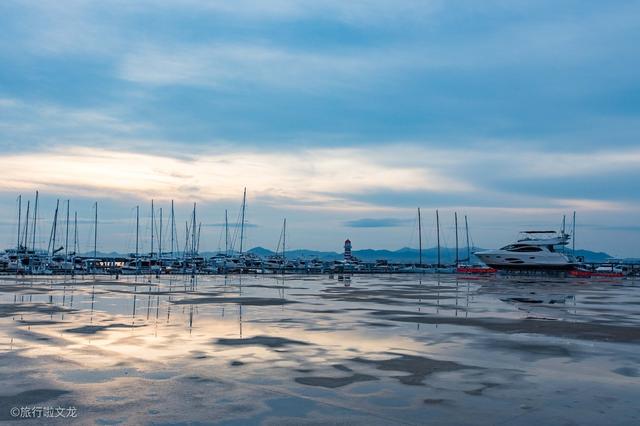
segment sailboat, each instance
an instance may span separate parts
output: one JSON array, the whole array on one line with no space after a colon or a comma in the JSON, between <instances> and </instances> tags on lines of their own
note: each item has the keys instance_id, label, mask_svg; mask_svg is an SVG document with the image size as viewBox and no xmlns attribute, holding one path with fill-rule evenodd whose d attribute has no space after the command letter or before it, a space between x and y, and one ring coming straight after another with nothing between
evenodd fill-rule
<instances>
[{"instance_id":1,"label":"sailboat","mask_svg":"<svg viewBox=\"0 0 640 426\"><path fill-rule=\"evenodd\" d=\"M274 255L268 256L263 263L263 271L268 272L279 273L277 272L285 273L286 269L294 266L289 262L288 264L286 257L286 217L283 221L283 226L277 246Z\"/></svg>"}]
</instances>

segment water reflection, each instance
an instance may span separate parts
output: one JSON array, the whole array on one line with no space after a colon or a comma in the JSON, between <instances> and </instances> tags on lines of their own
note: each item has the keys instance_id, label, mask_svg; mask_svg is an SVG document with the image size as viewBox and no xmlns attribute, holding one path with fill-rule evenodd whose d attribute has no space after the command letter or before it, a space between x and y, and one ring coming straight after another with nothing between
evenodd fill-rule
<instances>
[{"instance_id":1,"label":"water reflection","mask_svg":"<svg viewBox=\"0 0 640 426\"><path fill-rule=\"evenodd\" d=\"M431 416L463 421L465 415L481 413L489 423L509 420L510 408L525 400L538 407L535 414L553 423L566 416L545 408L549 401L539 396L553 393L554 403L576 404L574 396L555 392L588 380L595 381L581 398L596 398L603 391L620 398L604 407L596 401L585 402L581 416L602 408L626 420L637 412L631 401L638 393L636 375L640 295L634 282L548 281L443 275L363 276L271 276L130 277L85 279L29 278L4 280L0 286L0 349L4 366L0 374L8 396L12 387L63 389L79 405L85 407L85 422L135 421L137 401L144 401L145 413L159 423L210 419L212 406L220 419L240 422L287 418L291 413L279 403L269 403L272 394L287 395L294 407L303 399L319 403L311 412L319 422L337 420L336 406L349 422L377 421L422 423ZM584 376L589 370L602 372L598 377Z\"/></svg>"}]
</instances>

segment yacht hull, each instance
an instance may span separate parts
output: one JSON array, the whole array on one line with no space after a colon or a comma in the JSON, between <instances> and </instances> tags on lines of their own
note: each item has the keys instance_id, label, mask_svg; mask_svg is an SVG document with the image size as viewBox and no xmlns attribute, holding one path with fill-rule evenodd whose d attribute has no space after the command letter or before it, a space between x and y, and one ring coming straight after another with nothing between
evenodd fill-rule
<instances>
[{"instance_id":1,"label":"yacht hull","mask_svg":"<svg viewBox=\"0 0 640 426\"><path fill-rule=\"evenodd\" d=\"M533 253L517 253L500 250L492 251L475 253L477 257L490 267L499 270L550 270L554 271L571 270L576 266L565 254L551 252Z\"/></svg>"},{"instance_id":2,"label":"yacht hull","mask_svg":"<svg viewBox=\"0 0 640 426\"><path fill-rule=\"evenodd\" d=\"M497 270L518 270L523 271L527 270L542 271L566 271L573 270L576 266L572 264L562 265L551 264L547 265L541 264L519 264L521 265L507 264L485 263L490 267Z\"/></svg>"}]
</instances>

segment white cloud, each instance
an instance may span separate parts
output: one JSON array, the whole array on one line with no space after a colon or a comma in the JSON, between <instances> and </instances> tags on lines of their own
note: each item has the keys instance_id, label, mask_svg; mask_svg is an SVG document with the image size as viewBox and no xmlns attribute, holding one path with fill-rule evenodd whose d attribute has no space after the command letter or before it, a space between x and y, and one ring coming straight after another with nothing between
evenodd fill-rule
<instances>
[{"instance_id":1,"label":"white cloud","mask_svg":"<svg viewBox=\"0 0 640 426\"><path fill-rule=\"evenodd\" d=\"M633 151L618 153L599 153L567 155L559 159L557 154L537 152L517 154L508 151L492 152L448 150L404 145L389 145L361 148L318 148L290 151L274 148L267 151L234 148L230 146L220 145L192 155L155 154L141 147L135 152L110 148L67 146L41 152L22 153L0 156L0 167L5 173L4 190L19 191L37 189L50 192L105 197L141 196L149 198L187 200L194 199L211 201L235 198L245 186L263 203L303 209L386 210L395 209L392 201L357 201L359 193L367 200L367 194L393 193L451 195L460 200L454 204L464 207L467 199L486 199L482 204L490 209L492 204L504 209L542 209L618 210L630 207L624 203L580 198L556 198L551 194L545 197L525 193L505 194L480 184L490 169L500 179L515 177L540 177L592 176L625 169L635 171L640 163L640 153ZM485 165L469 174L459 173L478 164ZM146 146L154 146L148 140Z\"/></svg>"},{"instance_id":2,"label":"white cloud","mask_svg":"<svg viewBox=\"0 0 640 426\"><path fill-rule=\"evenodd\" d=\"M83 145L89 144L102 145L115 143L114 138L126 139L142 133L149 135L153 129L153 125L145 121L136 121L123 118L123 112L117 108L84 108L64 107L56 104L40 102L33 102L10 98L0 99L0 142L6 149L10 146L33 149L39 146L44 146L79 143Z\"/></svg>"},{"instance_id":3,"label":"white cloud","mask_svg":"<svg viewBox=\"0 0 640 426\"><path fill-rule=\"evenodd\" d=\"M5 188L18 191L37 187L46 191L117 197L129 195L163 198L214 200L237 197L243 186L247 186L257 198L286 200L290 204L304 203L326 208L361 208L365 203L355 203L340 195L377 190L408 191L414 190L447 191L469 190L469 185L425 168L392 166L383 160L390 153L384 150L372 155L364 149L319 149L297 152L251 152L209 153L188 159L94 148L67 147L47 152L6 155L0 158L0 168L5 171Z\"/></svg>"},{"instance_id":4,"label":"white cloud","mask_svg":"<svg viewBox=\"0 0 640 426\"><path fill-rule=\"evenodd\" d=\"M313 91L319 88L337 88L346 89L358 86L392 67L397 67L400 60L387 50L376 50L372 51L354 50L319 52L294 50L265 44L239 44L227 43L195 46L191 45L179 45L169 46L147 45L136 48L124 56L119 68L120 77L129 81L157 85L183 85L206 86L220 88L226 91L236 91L246 85L299 89L306 91Z\"/></svg>"}]
</instances>

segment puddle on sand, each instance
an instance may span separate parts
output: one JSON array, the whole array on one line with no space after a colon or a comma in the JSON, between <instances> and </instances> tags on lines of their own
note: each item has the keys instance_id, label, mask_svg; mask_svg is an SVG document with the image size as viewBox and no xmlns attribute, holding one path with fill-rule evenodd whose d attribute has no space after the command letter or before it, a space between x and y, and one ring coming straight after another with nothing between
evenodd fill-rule
<instances>
[{"instance_id":1,"label":"puddle on sand","mask_svg":"<svg viewBox=\"0 0 640 426\"><path fill-rule=\"evenodd\" d=\"M640 292L636 283L629 280L611 281L400 275L396 276L354 276L347 284L324 276L219 276L199 277L195 282L186 277L132 277L67 280L53 277L2 278L0 286L0 420L9 420L12 406L38 405L78 407L78 424L200 424L299 424L303 422L364 424L485 423L559 423L602 424L613 418L622 423L640 423L636 401L640 395Z\"/></svg>"}]
</instances>

